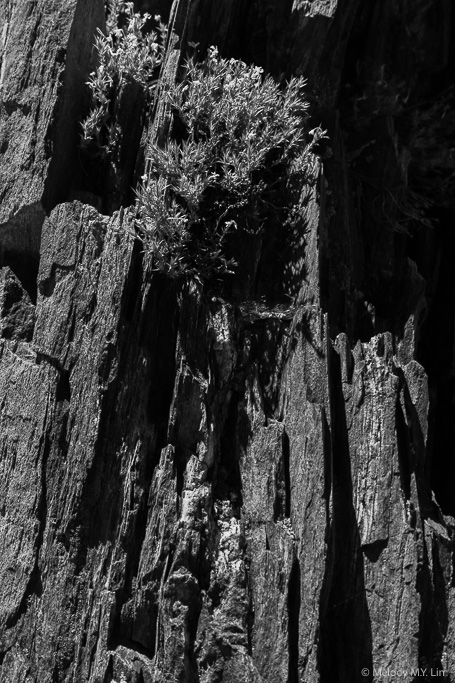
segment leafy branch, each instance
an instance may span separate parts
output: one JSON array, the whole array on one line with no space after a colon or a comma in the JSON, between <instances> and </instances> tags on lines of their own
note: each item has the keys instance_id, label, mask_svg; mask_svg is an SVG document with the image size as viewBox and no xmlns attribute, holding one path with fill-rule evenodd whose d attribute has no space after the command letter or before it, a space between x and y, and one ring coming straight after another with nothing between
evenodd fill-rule
<instances>
[{"instance_id":1,"label":"leafy branch","mask_svg":"<svg viewBox=\"0 0 455 683\"><path fill-rule=\"evenodd\" d=\"M158 30L148 33L143 29L151 18L149 14L140 15L134 12L134 6L132 2L125 3L115 0L109 5L108 26L109 32L105 36L99 29L94 45L98 58L98 67L91 73L87 84L91 92L92 109L82 124L81 142L83 147L88 148L102 156L111 156L120 144L122 133L117 120L118 105L128 84L135 84L143 89L147 102L151 99L157 74L162 61L166 32L166 27L160 21L159 17L154 17L158 24Z\"/></svg>"},{"instance_id":2,"label":"leafy branch","mask_svg":"<svg viewBox=\"0 0 455 683\"><path fill-rule=\"evenodd\" d=\"M308 104L304 97L305 79L293 77L283 89L259 67L247 65L238 59L221 59L216 48L211 47L204 62L198 63L193 59L186 61L182 82L169 86L164 95L173 113L173 136L162 148L153 142L148 143L147 168L137 195L137 227L154 268L172 277L192 276L201 279L232 272L235 265L226 250L229 237L235 230L256 234L265 233L269 221L279 218L284 221L291 213L289 186L297 181L301 186L314 180L315 166L314 145L326 134L320 128L307 131Z\"/></svg>"}]
</instances>

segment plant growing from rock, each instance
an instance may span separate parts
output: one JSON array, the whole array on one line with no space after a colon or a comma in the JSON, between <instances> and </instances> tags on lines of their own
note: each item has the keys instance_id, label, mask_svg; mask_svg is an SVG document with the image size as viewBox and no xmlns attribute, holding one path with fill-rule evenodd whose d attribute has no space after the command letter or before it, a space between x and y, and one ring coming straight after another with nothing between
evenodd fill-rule
<instances>
[{"instance_id":1,"label":"plant growing from rock","mask_svg":"<svg viewBox=\"0 0 455 683\"><path fill-rule=\"evenodd\" d=\"M88 116L82 123L81 145L104 157L112 155L120 144L122 133L118 120L119 104L128 85L135 85L143 90L146 104L151 99L158 71L162 61L166 29L157 16L158 31L145 32L144 27L151 19L150 15L134 13L134 3L115 0L110 4L107 25L108 31L107 36L99 30L95 42L98 64L96 70L91 73L87 84L90 90L92 108Z\"/></svg>"},{"instance_id":2,"label":"plant growing from rock","mask_svg":"<svg viewBox=\"0 0 455 683\"><path fill-rule=\"evenodd\" d=\"M278 218L284 221L292 214L289 188L313 180L315 164L314 145L325 133L319 128L308 133L306 124L308 108L304 95L304 78L292 78L283 89L258 66L250 66L239 60L221 58L213 46L204 61L198 64L193 58L186 62L180 83L169 86L164 94L173 116L172 135L162 147L152 141L148 146L146 171L137 195L137 228L153 267L171 277L191 276L201 279L232 272L234 264L226 249L229 237L235 231L258 234L265 233L269 221Z\"/></svg>"}]
</instances>

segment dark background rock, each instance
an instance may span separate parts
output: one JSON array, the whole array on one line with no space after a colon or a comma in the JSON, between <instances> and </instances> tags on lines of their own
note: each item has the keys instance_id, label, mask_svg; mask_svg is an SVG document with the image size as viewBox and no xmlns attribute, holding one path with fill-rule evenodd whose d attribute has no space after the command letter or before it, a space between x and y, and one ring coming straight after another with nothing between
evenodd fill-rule
<instances>
[{"instance_id":1,"label":"dark background rock","mask_svg":"<svg viewBox=\"0 0 455 683\"><path fill-rule=\"evenodd\" d=\"M373 669L405 669L410 683L418 666L455 671L453 557L455 461L454 300L455 296L453 159L455 126L453 110L454 18L450 0L323 1L231 0L162 0L135 3L137 9L160 14L172 26L160 88L173 78L191 40L200 52L217 43L222 54L258 63L277 78L306 75L314 125L327 127L331 139L321 151L318 182L302 196L302 230L294 235L275 233L244 245L238 277L223 287L173 283L149 272L126 211L111 211L131 201L127 179L141 173L140 135L167 136L166 112L159 104L151 121L136 120L122 157L122 186L113 199L105 178L87 174L78 152L78 120L87 110L86 80L92 65L95 27L104 25L103 2L23 3L12 0L1 7L0 148L0 683L166 683L170 681L328 683L373 680Z\"/></svg>"}]
</instances>

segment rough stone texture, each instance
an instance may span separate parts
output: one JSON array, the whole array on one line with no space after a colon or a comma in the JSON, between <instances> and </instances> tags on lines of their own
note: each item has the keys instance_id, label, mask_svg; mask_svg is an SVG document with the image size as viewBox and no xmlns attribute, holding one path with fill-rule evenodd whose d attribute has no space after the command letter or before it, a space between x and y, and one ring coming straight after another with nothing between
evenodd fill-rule
<instances>
[{"instance_id":1,"label":"rough stone texture","mask_svg":"<svg viewBox=\"0 0 455 683\"><path fill-rule=\"evenodd\" d=\"M1 70L0 74L1 108L0 118L1 190L0 223L5 222L20 209L41 200L47 184L51 186L48 190L48 203L54 203L66 192L72 166L76 165L75 150L77 119L80 114L85 82L91 60L91 48L95 27L103 22L101 0L70 0L64 3L38 1L19 3L3 0L0 24L2 46L0 53ZM54 172L49 179L50 164Z\"/></svg>"},{"instance_id":2,"label":"rough stone texture","mask_svg":"<svg viewBox=\"0 0 455 683\"><path fill-rule=\"evenodd\" d=\"M35 319L35 308L28 295L23 289L21 284L9 268L2 268L0 272L0 337L7 339L23 339L26 341L31 341L33 334Z\"/></svg>"},{"instance_id":3,"label":"rough stone texture","mask_svg":"<svg viewBox=\"0 0 455 683\"><path fill-rule=\"evenodd\" d=\"M78 116L83 110L94 28L103 24L102 2L23 3L10 0L2 5L0 252L0 683L219 683L345 683L387 680L386 668L405 670L400 680L413 683L418 667L455 671L455 600L453 582L455 395L455 294L453 200L445 184L453 146L453 121L446 100L454 51L451 2L275 1L146 1L135 7L162 14L173 27L159 89L174 79L187 42L198 41L200 50L216 42L224 54L258 62L275 75L306 74L316 119L329 129L330 141L321 150L318 181L302 193L299 228L292 233L273 225L265 239L245 238L237 278L224 284L172 283L149 271L125 208L109 216L98 212L117 203L103 193L104 175L91 187L80 167L76 145ZM149 122L136 121L125 177L140 171L139 133L167 136L167 112L160 105ZM430 187L434 228L428 229L417 195L426 191Z\"/></svg>"}]
</instances>

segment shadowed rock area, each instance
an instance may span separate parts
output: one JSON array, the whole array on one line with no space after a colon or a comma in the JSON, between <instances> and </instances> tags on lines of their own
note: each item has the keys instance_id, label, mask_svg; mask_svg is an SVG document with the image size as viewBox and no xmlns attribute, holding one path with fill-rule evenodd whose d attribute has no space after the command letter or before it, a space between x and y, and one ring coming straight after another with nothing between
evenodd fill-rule
<instances>
[{"instance_id":1,"label":"shadowed rock area","mask_svg":"<svg viewBox=\"0 0 455 683\"><path fill-rule=\"evenodd\" d=\"M455 678L454 534L455 530L455 259L454 105L455 18L451 0L218 0L149 0L135 3L135 10L160 15L170 28L154 104L146 110L139 91L122 98L120 120L125 131L115 188L113 168L88 162L79 148L80 120L89 110L88 78L97 61L93 46L96 28L106 29L105 4L100 0L4 0L0 18L0 683L337 683L391 680L390 670L402 670L402 682ZM298 231L279 226L232 246L240 256L237 275L207 283L173 280L151 270L127 207L135 200L131 187L144 171L145 141L169 136L169 114L159 93L176 79L189 50L202 55L215 44L223 55L259 65L278 80L305 75L313 127L320 124L329 133L316 152L317 179L300 196Z\"/></svg>"}]
</instances>

